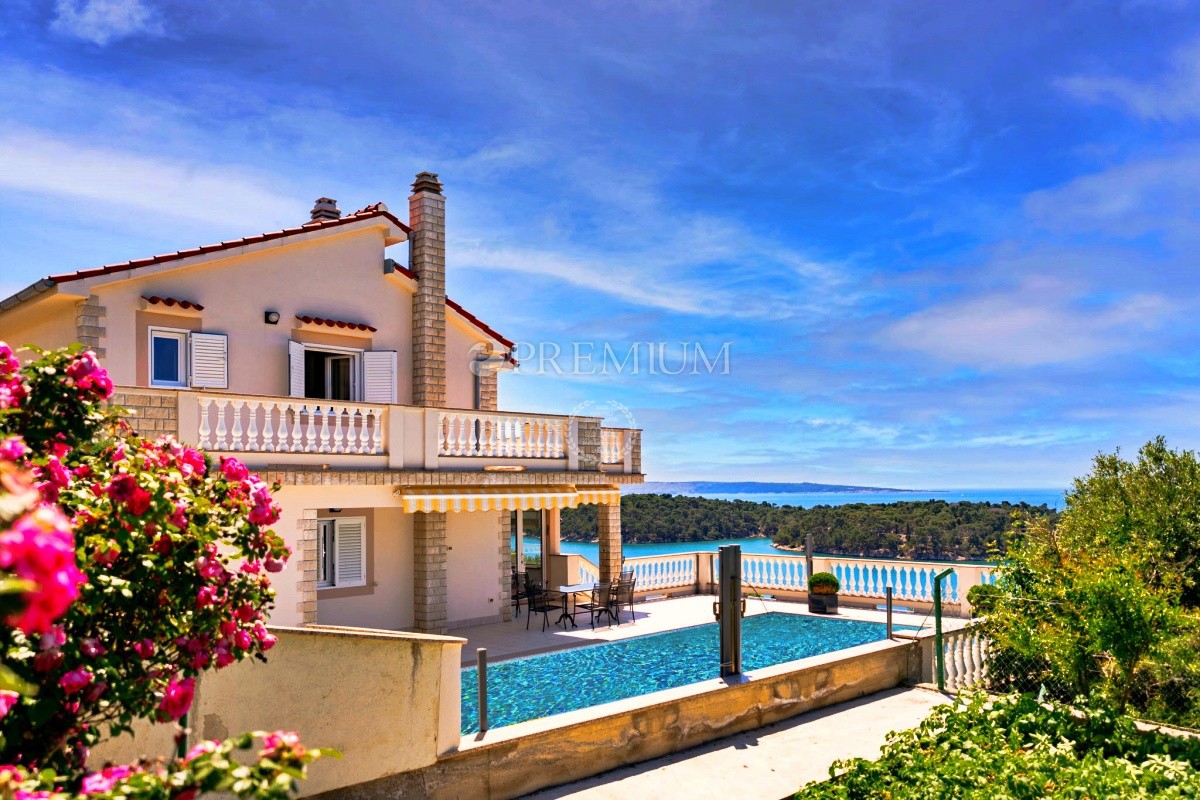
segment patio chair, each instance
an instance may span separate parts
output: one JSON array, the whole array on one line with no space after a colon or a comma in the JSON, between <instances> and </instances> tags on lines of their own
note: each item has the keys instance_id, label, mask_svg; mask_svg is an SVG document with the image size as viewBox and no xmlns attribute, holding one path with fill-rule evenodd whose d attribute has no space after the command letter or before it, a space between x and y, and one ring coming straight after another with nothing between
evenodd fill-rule
<instances>
[{"instance_id":1,"label":"patio chair","mask_svg":"<svg viewBox=\"0 0 1200 800\"><path fill-rule=\"evenodd\" d=\"M594 631L596 618L600 614L608 615L610 627L613 620L612 603L615 587L613 583L598 583L593 584L590 602L575 603L575 613L583 612L589 614L592 628Z\"/></svg>"},{"instance_id":2,"label":"patio chair","mask_svg":"<svg viewBox=\"0 0 1200 800\"><path fill-rule=\"evenodd\" d=\"M528 586L526 573L518 572L514 569L512 573L511 584L511 602L515 612L515 616L520 616L521 612L521 601L528 598Z\"/></svg>"},{"instance_id":3,"label":"patio chair","mask_svg":"<svg viewBox=\"0 0 1200 800\"><path fill-rule=\"evenodd\" d=\"M621 579L615 584L610 605L611 612L620 626L620 616L623 609L628 606L631 619L636 622L636 616L633 609L636 576L631 573L621 573Z\"/></svg>"},{"instance_id":4,"label":"patio chair","mask_svg":"<svg viewBox=\"0 0 1200 800\"><path fill-rule=\"evenodd\" d=\"M549 591L535 584L531 584L527 595L528 603L527 628L533 615L539 613L543 615L543 633L548 626L550 613L557 611L562 612L566 610L566 598L559 593Z\"/></svg>"}]
</instances>

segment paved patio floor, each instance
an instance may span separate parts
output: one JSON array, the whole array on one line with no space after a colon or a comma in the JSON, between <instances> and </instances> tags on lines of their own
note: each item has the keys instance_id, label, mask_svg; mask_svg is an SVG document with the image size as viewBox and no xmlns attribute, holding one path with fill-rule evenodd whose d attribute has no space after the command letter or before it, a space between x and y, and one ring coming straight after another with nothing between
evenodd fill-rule
<instances>
[{"instance_id":1,"label":"paved patio floor","mask_svg":"<svg viewBox=\"0 0 1200 800\"><path fill-rule=\"evenodd\" d=\"M565 628L552 624L543 632L541 615L534 615L526 630L527 608L512 621L453 630L449 634L469 639L462 649L462 665L467 666L475 664L477 647L487 648L490 661L649 634L713 622L713 607L716 597L708 594L635 603L635 620L631 621L626 612L620 625L609 625L606 617L601 617L594 632L585 614L577 615L577 628ZM803 603L766 600L747 597L747 615L769 612L808 614L807 605ZM840 616L844 618L884 622L887 616L882 612L870 609L849 608L842 605ZM919 613L896 613L893 622L898 626L929 627L933 625L932 617ZM960 620L944 619L946 629L953 629L964 623Z\"/></svg>"},{"instance_id":2,"label":"paved patio floor","mask_svg":"<svg viewBox=\"0 0 1200 800\"><path fill-rule=\"evenodd\" d=\"M876 758L888 732L916 726L934 707L947 701L946 696L925 689L899 688L805 714L780 723L719 740L686 751L528 795L528 800L627 800L634 797L655 800L682 797L694 799L782 800L806 783L827 779L830 765L836 760L853 757Z\"/></svg>"}]
</instances>

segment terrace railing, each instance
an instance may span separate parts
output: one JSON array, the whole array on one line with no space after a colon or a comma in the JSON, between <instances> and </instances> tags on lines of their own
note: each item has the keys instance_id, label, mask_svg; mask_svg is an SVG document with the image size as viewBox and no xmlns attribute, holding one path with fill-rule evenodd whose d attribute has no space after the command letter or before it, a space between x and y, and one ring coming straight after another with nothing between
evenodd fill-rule
<instances>
[{"instance_id":1,"label":"terrace railing","mask_svg":"<svg viewBox=\"0 0 1200 800\"><path fill-rule=\"evenodd\" d=\"M989 652L989 643L978 625L970 625L961 629L943 633L944 677L946 691L956 691L975 687L986 683Z\"/></svg>"},{"instance_id":2,"label":"terrace railing","mask_svg":"<svg viewBox=\"0 0 1200 800\"><path fill-rule=\"evenodd\" d=\"M638 592L654 592L683 587L697 587L702 558L711 555L707 553L685 553L633 558L627 559L622 568L634 571L636 582L635 587Z\"/></svg>"},{"instance_id":3,"label":"terrace railing","mask_svg":"<svg viewBox=\"0 0 1200 800\"><path fill-rule=\"evenodd\" d=\"M640 431L602 428L600 418L430 408L311 399L129 388L121 387L119 402L132 410L131 423L152 433L165 432L217 454L237 454L250 464L290 464L432 470L465 470L507 466L532 470L636 473L640 468Z\"/></svg>"}]
</instances>

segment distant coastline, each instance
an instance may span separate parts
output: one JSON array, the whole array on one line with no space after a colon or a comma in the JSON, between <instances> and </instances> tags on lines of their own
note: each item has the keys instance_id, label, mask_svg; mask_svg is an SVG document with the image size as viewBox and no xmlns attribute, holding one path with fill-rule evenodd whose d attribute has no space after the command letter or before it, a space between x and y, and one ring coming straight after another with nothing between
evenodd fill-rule
<instances>
[{"instance_id":1,"label":"distant coastline","mask_svg":"<svg viewBox=\"0 0 1200 800\"><path fill-rule=\"evenodd\" d=\"M924 490L899 489L895 488L801 482L735 482L692 481L688 482L647 482L643 484L627 486L622 491L626 494L756 494L839 493L856 494L879 493L920 493Z\"/></svg>"}]
</instances>

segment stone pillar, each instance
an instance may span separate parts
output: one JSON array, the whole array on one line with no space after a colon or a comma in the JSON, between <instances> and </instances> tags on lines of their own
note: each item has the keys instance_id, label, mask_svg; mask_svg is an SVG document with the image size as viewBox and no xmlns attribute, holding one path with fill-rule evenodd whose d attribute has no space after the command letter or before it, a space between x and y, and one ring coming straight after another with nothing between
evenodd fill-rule
<instances>
[{"instance_id":1,"label":"stone pillar","mask_svg":"<svg viewBox=\"0 0 1200 800\"><path fill-rule=\"evenodd\" d=\"M560 509L556 508L547 509L546 544L546 553L543 555L561 555L561 522Z\"/></svg>"},{"instance_id":2,"label":"stone pillar","mask_svg":"<svg viewBox=\"0 0 1200 800\"><path fill-rule=\"evenodd\" d=\"M499 515L499 550L500 596L502 619L507 622L512 620L513 615L511 600L512 580L511 576L513 567L512 554L512 516L510 511L501 511Z\"/></svg>"},{"instance_id":3,"label":"stone pillar","mask_svg":"<svg viewBox=\"0 0 1200 800\"><path fill-rule=\"evenodd\" d=\"M297 572L296 583L298 597L297 608L298 618L300 625L317 623L317 593L316 589L318 565L318 509L303 509L298 521L297 542L291 561Z\"/></svg>"},{"instance_id":4,"label":"stone pillar","mask_svg":"<svg viewBox=\"0 0 1200 800\"><path fill-rule=\"evenodd\" d=\"M447 512L416 512L414 516L414 626L417 631L433 633L445 633L447 629L447 553L446 546Z\"/></svg>"},{"instance_id":5,"label":"stone pillar","mask_svg":"<svg viewBox=\"0 0 1200 800\"><path fill-rule=\"evenodd\" d=\"M89 349L95 352L97 356L102 358L106 356L106 350L102 343L107 333L102 319L106 316L106 308L100 304L99 296L92 294L87 299L79 302L76 307L75 332L75 339Z\"/></svg>"},{"instance_id":6,"label":"stone pillar","mask_svg":"<svg viewBox=\"0 0 1200 800\"><path fill-rule=\"evenodd\" d=\"M417 278L417 290L412 301L412 349L413 405L428 407L444 407L446 403L445 200L436 174L424 172L417 174L410 202L410 265Z\"/></svg>"},{"instance_id":7,"label":"stone pillar","mask_svg":"<svg viewBox=\"0 0 1200 800\"><path fill-rule=\"evenodd\" d=\"M498 372L494 370L486 370L480 374L479 378L480 384L480 410L490 411L494 411L498 410Z\"/></svg>"},{"instance_id":8,"label":"stone pillar","mask_svg":"<svg viewBox=\"0 0 1200 800\"><path fill-rule=\"evenodd\" d=\"M618 581L622 563L621 512L619 504L599 504L598 509L599 567L601 582Z\"/></svg>"}]
</instances>

